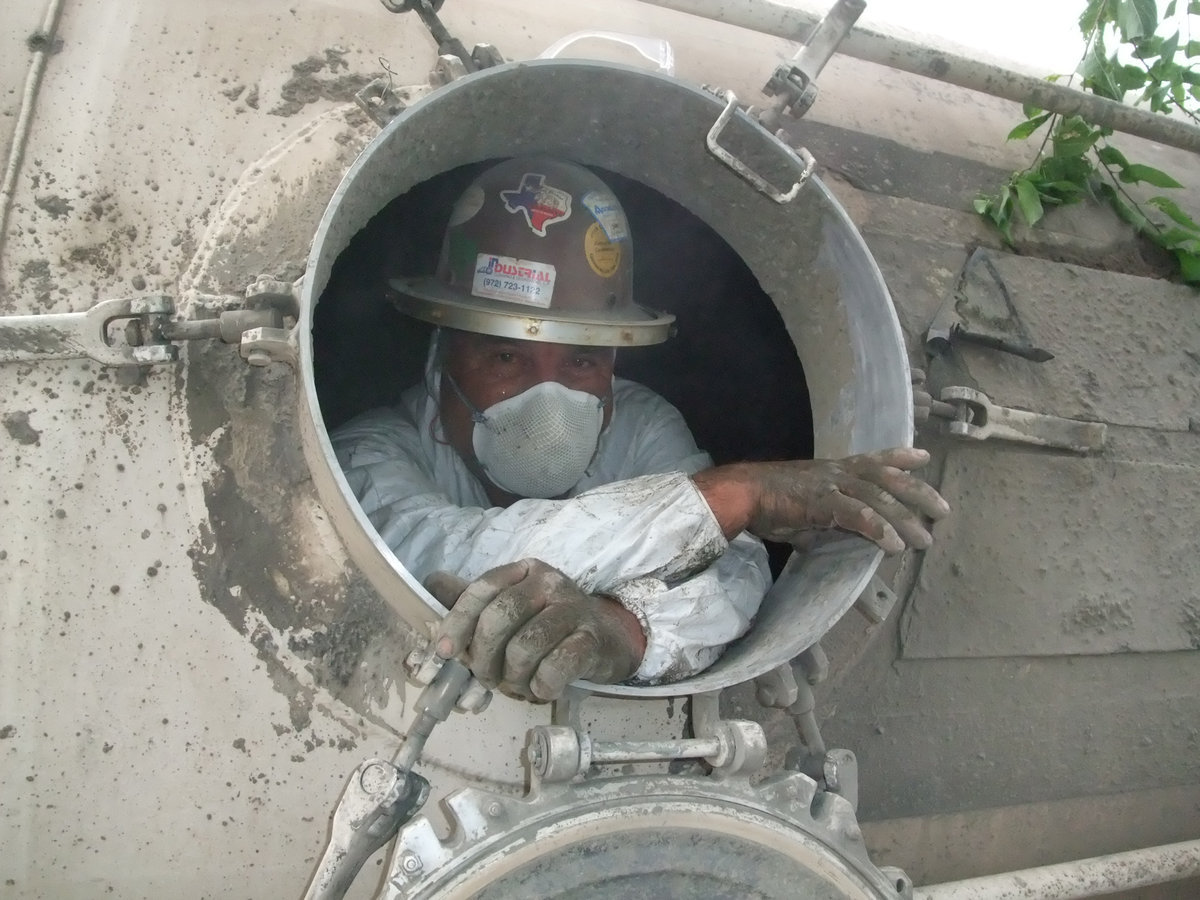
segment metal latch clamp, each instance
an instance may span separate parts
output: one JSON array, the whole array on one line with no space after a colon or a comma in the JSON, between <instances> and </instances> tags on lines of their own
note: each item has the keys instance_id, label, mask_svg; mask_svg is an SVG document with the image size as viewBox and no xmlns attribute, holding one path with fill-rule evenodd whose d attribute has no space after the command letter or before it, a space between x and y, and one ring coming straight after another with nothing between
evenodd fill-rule
<instances>
[{"instance_id":1,"label":"metal latch clamp","mask_svg":"<svg viewBox=\"0 0 1200 900\"><path fill-rule=\"evenodd\" d=\"M954 416L948 424L948 430L952 434L977 440L993 438L1034 445L1059 448L1084 453L1101 449L1106 442L1107 427L1104 423L1089 422L998 406L983 392L964 386L948 386L941 391L941 400L953 410ZM936 404L933 413L942 414Z\"/></svg>"},{"instance_id":2,"label":"metal latch clamp","mask_svg":"<svg viewBox=\"0 0 1200 900\"><path fill-rule=\"evenodd\" d=\"M109 330L114 322L125 320L146 335L155 335L176 309L173 300L166 296L145 296L134 298L119 298L99 302L85 312L0 317L0 362L17 362L54 359L90 358L106 366L140 365L173 362L178 359L178 348L167 339L153 337L136 346L113 342Z\"/></svg>"}]
</instances>

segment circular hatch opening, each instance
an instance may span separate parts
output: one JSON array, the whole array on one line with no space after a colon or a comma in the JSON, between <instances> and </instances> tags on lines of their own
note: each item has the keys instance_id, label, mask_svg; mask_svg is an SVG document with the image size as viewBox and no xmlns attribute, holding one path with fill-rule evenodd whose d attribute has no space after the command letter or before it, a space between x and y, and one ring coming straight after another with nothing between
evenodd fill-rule
<instances>
[{"instance_id":1,"label":"circular hatch opening","mask_svg":"<svg viewBox=\"0 0 1200 900\"><path fill-rule=\"evenodd\" d=\"M429 330L395 312L382 289L387 277L431 270L449 208L474 173L491 160L529 154L560 156L590 166L614 185L630 212L641 274L641 301L680 312L680 334L663 346L619 353L621 373L656 389L681 409L701 445L717 459L844 455L911 442L911 397L903 339L879 271L844 211L815 177L792 204L779 204L760 194L706 150L704 138L724 107L713 95L665 77L606 63L548 60L497 67L466 77L434 92L393 121L360 156L334 194L313 243L301 305L299 359L304 392L300 419L315 485L351 556L384 597L420 632L441 610L384 545L358 505L332 454L327 430L366 408L388 403L420 377ZM750 631L707 671L673 685L598 687L607 694L670 697L740 683L785 662L820 638L851 605L873 572L882 554L862 539L844 537L789 559ZM800 160L755 123L738 113L721 138L773 184L789 184L804 167ZM639 221L670 221L671 235L638 235Z\"/></svg>"}]
</instances>

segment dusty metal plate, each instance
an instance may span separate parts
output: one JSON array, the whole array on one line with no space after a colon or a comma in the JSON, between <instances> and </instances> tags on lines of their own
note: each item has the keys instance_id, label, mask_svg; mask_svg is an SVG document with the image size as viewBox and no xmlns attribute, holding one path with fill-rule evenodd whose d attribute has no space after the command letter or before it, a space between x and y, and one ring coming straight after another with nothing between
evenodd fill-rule
<instances>
[{"instance_id":1,"label":"dusty metal plate","mask_svg":"<svg viewBox=\"0 0 1200 900\"><path fill-rule=\"evenodd\" d=\"M1200 601L1195 593L1200 567L1191 531L1179 524L1193 521L1200 490L1193 466L1079 458L997 445L957 448L949 453L941 490L955 512L937 526L935 544L926 554L901 627L902 656L909 658L1036 656L1184 650L1200 647Z\"/></svg>"},{"instance_id":2,"label":"dusty metal plate","mask_svg":"<svg viewBox=\"0 0 1200 900\"><path fill-rule=\"evenodd\" d=\"M995 252L979 253L967 266L957 311L972 330L1027 337L1036 346L1052 352L1056 358L1041 364L965 343L955 345L975 384L999 404L1085 420L1171 431L1188 431L1190 422L1200 419L1200 319L1195 314L1195 293L1189 287L1126 275ZM1014 322L1004 314L1010 307L1017 314Z\"/></svg>"}]
</instances>

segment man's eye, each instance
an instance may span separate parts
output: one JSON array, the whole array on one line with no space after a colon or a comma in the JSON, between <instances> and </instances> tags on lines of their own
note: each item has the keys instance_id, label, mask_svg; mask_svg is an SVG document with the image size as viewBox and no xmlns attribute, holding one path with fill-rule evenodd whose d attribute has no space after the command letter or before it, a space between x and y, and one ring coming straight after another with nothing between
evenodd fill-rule
<instances>
[{"instance_id":1,"label":"man's eye","mask_svg":"<svg viewBox=\"0 0 1200 900\"><path fill-rule=\"evenodd\" d=\"M504 363L510 363L516 358L512 352L502 351L496 354L497 361Z\"/></svg>"}]
</instances>

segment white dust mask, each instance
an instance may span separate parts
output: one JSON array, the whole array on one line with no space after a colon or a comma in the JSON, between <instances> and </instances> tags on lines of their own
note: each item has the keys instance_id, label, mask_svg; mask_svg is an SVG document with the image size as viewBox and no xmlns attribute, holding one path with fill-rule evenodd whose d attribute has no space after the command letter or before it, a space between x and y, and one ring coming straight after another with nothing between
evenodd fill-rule
<instances>
[{"instance_id":1,"label":"white dust mask","mask_svg":"<svg viewBox=\"0 0 1200 900\"><path fill-rule=\"evenodd\" d=\"M466 398L453 380L449 382L471 412L475 423L472 438L475 456L488 478L497 486L519 497L546 498L559 496L577 484L584 474L595 453L602 428L605 401L589 393L571 389L552 381L542 382L513 397L502 400L480 412Z\"/></svg>"}]
</instances>

